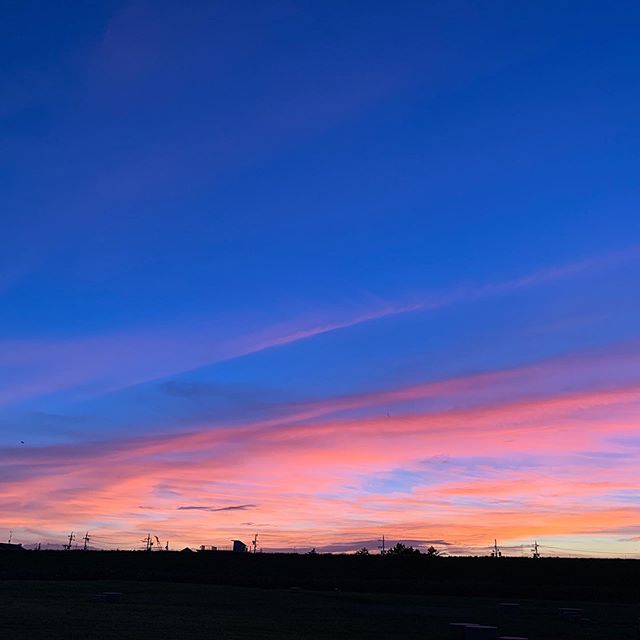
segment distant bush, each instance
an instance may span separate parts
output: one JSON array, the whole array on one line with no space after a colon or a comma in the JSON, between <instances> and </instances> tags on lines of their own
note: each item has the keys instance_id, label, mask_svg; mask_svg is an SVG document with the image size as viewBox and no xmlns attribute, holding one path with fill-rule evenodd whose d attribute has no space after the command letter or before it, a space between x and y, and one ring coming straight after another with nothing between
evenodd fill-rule
<instances>
[{"instance_id":1,"label":"distant bush","mask_svg":"<svg viewBox=\"0 0 640 640\"><path fill-rule=\"evenodd\" d=\"M420 550L415 548L411 546L407 546L402 543L398 542L396 545L385 551L385 555L418 555L421 553Z\"/></svg>"}]
</instances>

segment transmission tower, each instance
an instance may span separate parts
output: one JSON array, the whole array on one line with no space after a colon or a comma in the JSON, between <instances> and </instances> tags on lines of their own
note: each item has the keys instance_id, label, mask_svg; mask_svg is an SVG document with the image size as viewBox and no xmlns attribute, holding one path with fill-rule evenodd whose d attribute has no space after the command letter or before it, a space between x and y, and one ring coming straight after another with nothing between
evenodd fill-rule
<instances>
[{"instance_id":1,"label":"transmission tower","mask_svg":"<svg viewBox=\"0 0 640 640\"><path fill-rule=\"evenodd\" d=\"M497 540L495 538L494 540L494 544L493 549L491 555L491 557L497 558L502 556L502 554L497 544Z\"/></svg>"},{"instance_id":2,"label":"transmission tower","mask_svg":"<svg viewBox=\"0 0 640 640\"><path fill-rule=\"evenodd\" d=\"M256 533L252 542L253 549L253 553L255 554L257 549L257 546L258 534Z\"/></svg>"},{"instance_id":3,"label":"transmission tower","mask_svg":"<svg viewBox=\"0 0 640 640\"><path fill-rule=\"evenodd\" d=\"M533 555L532 557L536 559L539 558L540 558L539 546L537 542L536 540L532 548Z\"/></svg>"},{"instance_id":4,"label":"transmission tower","mask_svg":"<svg viewBox=\"0 0 640 640\"><path fill-rule=\"evenodd\" d=\"M68 543L64 545L63 546L65 550L71 550L72 546L72 543L75 539L75 535L73 531L69 534Z\"/></svg>"},{"instance_id":5,"label":"transmission tower","mask_svg":"<svg viewBox=\"0 0 640 640\"><path fill-rule=\"evenodd\" d=\"M381 555L384 555L386 552L385 542L385 538L384 533L379 541L381 544L377 547L380 549L381 553Z\"/></svg>"},{"instance_id":6,"label":"transmission tower","mask_svg":"<svg viewBox=\"0 0 640 640\"><path fill-rule=\"evenodd\" d=\"M148 533L147 537L144 539L142 539L142 542L145 542L145 549L148 553L152 550L153 546L153 541L150 534Z\"/></svg>"},{"instance_id":7,"label":"transmission tower","mask_svg":"<svg viewBox=\"0 0 640 640\"><path fill-rule=\"evenodd\" d=\"M89 534L89 532L87 531L83 539L84 542L83 549L85 551L87 550L89 541L91 537Z\"/></svg>"}]
</instances>

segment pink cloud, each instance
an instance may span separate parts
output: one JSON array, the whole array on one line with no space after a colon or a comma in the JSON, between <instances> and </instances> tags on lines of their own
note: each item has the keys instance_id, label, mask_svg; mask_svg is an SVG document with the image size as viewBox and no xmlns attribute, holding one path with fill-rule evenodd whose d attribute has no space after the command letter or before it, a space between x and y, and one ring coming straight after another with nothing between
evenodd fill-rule
<instances>
[{"instance_id":1,"label":"pink cloud","mask_svg":"<svg viewBox=\"0 0 640 640\"><path fill-rule=\"evenodd\" d=\"M390 535L420 539L443 537L459 545L475 545L497 528L503 539L572 534L633 525L638 511L615 499L616 493L638 485L638 460L614 440L636 432L640 405L640 383L610 389L594 387L568 393L549 392L529 397L515 396L448 410L427 410L416 414L369 418L321 418L314 424L275 420L233 427L203 428L187 433L107 442L0 450L4 478L0 490L4 526L49 532L59 528L92 528L106 536L132 539L149 527L182 544L228 537L252 529L243 511L178 510L183 504L256 505L250 519L264 523L272 546L332 543L340 539L366 539L384 529ZM520 369L382 392L386 400L457 391L465 393L520 378L553 375L570 364L554 361ZM399 469L421 474L428 460L475 461L472 475L446 469L447 463L429 465L428 479L390 491L370 489L367 479ZM623 454L615 468L601 466L596 458L580 454L591 450ZM496 463L524 456L541 462L518 471ZM366 394L339 400L338 405L368 405L373 399Z\"/></svg>"}]
</instances>

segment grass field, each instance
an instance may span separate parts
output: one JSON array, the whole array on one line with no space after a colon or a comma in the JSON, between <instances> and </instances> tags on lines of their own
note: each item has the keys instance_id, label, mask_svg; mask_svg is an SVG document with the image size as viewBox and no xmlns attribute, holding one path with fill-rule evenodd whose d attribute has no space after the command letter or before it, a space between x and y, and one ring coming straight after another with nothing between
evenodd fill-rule
<instances>
[{"instance_id":1,"label":"grass field","mask_svg":"<svg viewBox=\"0 0 640 640\"><path fill-rule=\"evenodd\" d=\"M598 604L521 600L521 612L513 618L502 619L496 610L497 599L318 592L293 589L269 589L172 583L94 581L62 582L6 580L0 583L0 638L37 640L66 639L187 639L252 640L274 638L297 640L388 638L445 640L449 622L464 621L498 624L502 635L519 635L538 640L637 640L639 636L638 618L640 609L637 605ZM590 622L563 620L557 613L558 606L582 606ZM95 601L94 595L105 591L122 591L122 601L118 603Z\"/></svg>"}]
</instances>

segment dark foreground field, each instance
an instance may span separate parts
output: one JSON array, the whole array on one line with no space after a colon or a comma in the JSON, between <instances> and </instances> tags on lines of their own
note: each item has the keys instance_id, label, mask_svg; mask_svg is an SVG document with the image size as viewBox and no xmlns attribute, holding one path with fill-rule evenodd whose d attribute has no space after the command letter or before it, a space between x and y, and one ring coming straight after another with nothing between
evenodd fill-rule
<instances>
[{"instance_id":1,"label":"dark foreground field","mask_svg":"<svg viewBox=\"0 0 640 640\"><path fill-rule=\"evenodd\" d=\"M437 640L447 638L449 621L468 621L498 624L502 633L542 640L638 640L638 609L636 605L586 604L539 600L521 600L521 614L506 619L496 612L496 598L373 594L275 589L153 582L121 581L11 581L0 582L0 639L70 639L154 639L254 640L271 638L298 640L391 638ZM558 616L557 606L582 606L590 622L564 620ZM94 595L105 591L122 592L122 601L117 603L95 601Z\"/></svg>"},{"instance_id":2,"label":"dark foreground field","mask_svg":"<svg viewBox=\"0 0 640 640\"><path fill-rule=\"evenodd\" d=\"M640 602L640 560L536 559L527 558L451 557L356 555L236 554L229 552L195 553L167 552L25 551L0 553L0 579L49 580L118 580L180 582L268 588L299 588L313 590L435 595L515 597L636 604Z\"/></svg>"},{"instance_id":3,"label":"dark foreground field","mask_svg":"<svg viewBox=\"0 0 640 640\"><path fill-rule=\"evenodd\" d=\"M391 638L431 640L446 639L450 622L472 622L498 625L501 635L519 635L534 640L637 640L640 636L640 562L629 560L589 560L505 558L431 558L423 556L357 556L157 552L86 552L26 551L0 554L0 639L182 639L328 639ZM497 603L506 601L520 603L520 612L510 617L498 613ZM583 609L576 619L564 619L557 610L563 606ZM95 595L112 591L123 593L120 602L100 601Z\"/></svg>"}]
</instances>

